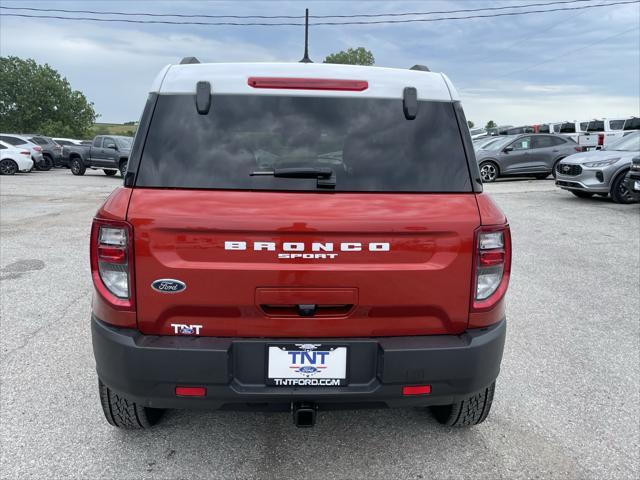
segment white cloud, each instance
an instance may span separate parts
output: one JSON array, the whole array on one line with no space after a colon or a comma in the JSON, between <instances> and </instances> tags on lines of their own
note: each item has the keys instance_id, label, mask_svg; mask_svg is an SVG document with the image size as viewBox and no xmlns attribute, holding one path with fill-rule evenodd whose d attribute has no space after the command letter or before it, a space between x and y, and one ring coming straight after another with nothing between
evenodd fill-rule
<instances>
[{"instance_id":1,"label":"white cloud","mask_svg":"<svg viewBox=\"0 0 640 480\"><path fill-rule=\"evenodd\" d=\"M446 72L461 92L468 118L479 124L491 119L503 123L527 123L547 120L640 114L638 72L640 55L637 30L606 41L599 40L638 25L640 10L636 4L566 12L446 22L416 23L388 26L311 27L310 50L312 59L319 62L325 54L351 47L363 46L372 50L379 65L407 68L418 62ZM204 61L296 61L302 54L302 30L298 28L217 28L189 26L110 24L0 17L0 54L18 56L48 63L69 79L73 87L84 92L94 103L104 122L135 120L142 109L148 88L159 70L168 63L176 63L181 57L194 55ZM484 7L486 2L464 0L425 2L309 2L312 15L441 10ZM266 2L217 2L215 11L221 14L301 14L304 7L297 2L270 3ZM203 2L154 2L156 12L197 13L207 10ZM91 7L96 10L149 10L149 2L118 2L118 9L106 2L94 2ZM58 1L58 6L74 8ZM585 50L580 46L594 44Z\"/></svg>"},{"instance_id":2,"label":"white cloud","mask_svg":"<svg viewBox=\"0 0 640 480\"><path fill-rule=\"evenodd\" d=\"M565 120L584 120L602 117L606 118L640 116L640 97L603 93L584 85L569 84L561 85L529 84L515 82L511 83L501 83L469 89L460 89L460 93L467 118L482 126L491 119L501 124L517 125L560 121Z\"/></svg>"},{"instance_id":3,"label":"white cloud","mask_svg":"<svg viewBox=\"0 0 640 480\"><path fill-rule=\"evenodd\" d=\"M157 74L164 65L178 62L183 56L195 56L204 61L272 61L276 59L273 51L261 46L230 39L212 39L189 33L151 33L134 29L113 29L100 25L75 23L31 23L29 32L38 32L34 35L24 35L24 26L19 22L3 20L0 32L0 53L4 56L13 55L25 58L32 58L41 63L48 63L69 80L73 88L80 90L95 104L96 111L102 114L101 121L120 121L137 120L144 105L149 87Z\"/></svg>"}]
</instances>

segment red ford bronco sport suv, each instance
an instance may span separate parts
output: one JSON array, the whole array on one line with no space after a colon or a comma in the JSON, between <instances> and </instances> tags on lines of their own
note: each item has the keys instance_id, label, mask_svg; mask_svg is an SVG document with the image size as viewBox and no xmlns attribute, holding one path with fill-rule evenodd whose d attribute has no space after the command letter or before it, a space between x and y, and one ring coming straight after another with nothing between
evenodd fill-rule
<instances>
[{"instance_id":1,"label":"red ford bronco sport suv","mask_svg":"<svg viewBox=\"0 0 640 480\"><path fill-rule=\"evenodd\" d=\"M510 231L504 214L483 191L469 132L458 94L447 77L418 66L408 70L325 64L201 64L193 59L165 68L154 82L135 138L123 186L115 190L96 214L91 233L91 268L95 291L91 324L101 403L108 422L117 427L142 428L155 424L166 408L211 408L270 405L291 407L296 426L313 426L318 408L429 406L439 422L457 427L482 423L490 409L505 343L505 298L511 263Z\"/></svg>"}]
</instances>

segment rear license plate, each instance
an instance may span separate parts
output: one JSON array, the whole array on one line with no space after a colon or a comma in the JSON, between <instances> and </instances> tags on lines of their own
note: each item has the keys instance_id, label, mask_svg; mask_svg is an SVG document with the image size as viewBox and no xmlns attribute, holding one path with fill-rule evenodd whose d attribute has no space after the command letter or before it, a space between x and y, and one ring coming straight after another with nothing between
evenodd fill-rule
<instances>
[{"instance_id":1,"label":"rear license plate","mask_svg":"<svg viewBox=\"0 0 640 480\"><path fill-rule=\"evenodd\" d=\"M634 184L633 189L636 191L640 191L640 181L636 181L638 180L634 181Z\"/></svg>"},{"instance_id":2,"label":"rear license plate","mask_svg":"<svg viewBox=\"0 0 640 480\"><path fill-rule=\"evenodd\" d=\"M316 386L320 387L335 386L342 386L347 384L347 354L348 350L346 346L342 346L315 344L290 344L286 345L269 345L268 350L268 363L267 384L278 386Z\"/></svg>"}]
</instances>

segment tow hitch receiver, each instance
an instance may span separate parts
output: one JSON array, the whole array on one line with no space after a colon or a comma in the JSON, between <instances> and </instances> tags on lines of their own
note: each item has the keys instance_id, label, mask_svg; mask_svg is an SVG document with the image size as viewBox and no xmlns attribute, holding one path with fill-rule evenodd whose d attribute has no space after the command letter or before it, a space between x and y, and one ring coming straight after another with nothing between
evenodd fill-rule
<instances>
[{"instance_id":1,"label":"tow hitch receiver","mask_svg":"<svg viewBox=\"0 0 640 480\"><path fill-rule=\"evenodd\" d=\"M296 402L292 403L292 407L293 421L296 427L303 428L312 427L315 425L317 409L317 404L310 402Z\"/></svg>"}]
</instances>

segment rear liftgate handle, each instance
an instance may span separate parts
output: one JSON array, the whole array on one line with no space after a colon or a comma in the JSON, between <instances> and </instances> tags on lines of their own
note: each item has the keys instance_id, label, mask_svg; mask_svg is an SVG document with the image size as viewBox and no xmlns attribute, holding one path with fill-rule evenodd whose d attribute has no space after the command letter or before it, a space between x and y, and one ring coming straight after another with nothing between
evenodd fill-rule
<instances>
[{"instance_id":1,"label":"rear liftgate handle","mask_svg":"<svg viewBox=\"0 0 640 480\"><path fill-rule=\"evenodd\" d=\"M295 307L297 307L297 311L300 316L305 317L310 317L315 315L317 306L314 304L299 304Z\"/></svg>"}]
</instances>

